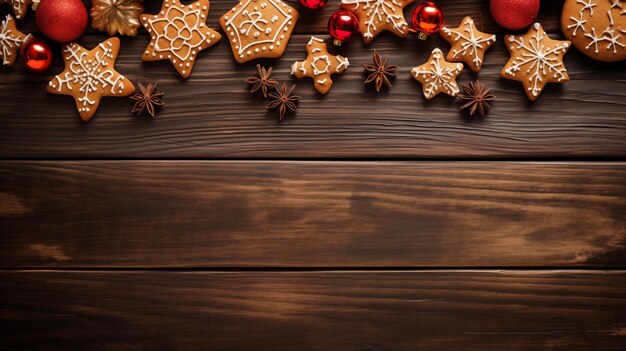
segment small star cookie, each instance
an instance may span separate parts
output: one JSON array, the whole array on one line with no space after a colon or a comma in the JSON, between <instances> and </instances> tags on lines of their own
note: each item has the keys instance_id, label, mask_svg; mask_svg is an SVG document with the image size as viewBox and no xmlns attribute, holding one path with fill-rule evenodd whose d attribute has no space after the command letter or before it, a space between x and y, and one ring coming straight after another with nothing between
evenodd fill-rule
<instances>
[{"instance_id":1,"label":"small star cookie","mask_svg":"<svg viewBox=\"0 0 626 351\"><path fill-rule=\"evenodd\" d=\"M448 42L452 46L445 59L451 62L464 62L475 72L479 72L483 64L485 52L496 42L496 36L478 31L473 20L469 17L465 17L462 21L460 26L456 28L443 27L439 35Z\"/></svg>"},{"instance_id":2,"label":"small star cookie","mask_svg":"<svg viewBox=\"0 0 626 351\"><path fill-rule=\"evenodd\" d=\"M298 78L311 77L314 81L314 88L324 95L330 90L333 84L330 75L342 73L349 65L348 59L339 55L335 56L328 53L326 45L323 40L313 36L308 43L306 47L308 55L306 61L296 61L291 68L291 74Z\"/></svg>"},{"instance_id":3,"label":"small star cookie","mask_svg":"<svg viewBox=\"0 0 626 351\"><path fill-rule=\"evenodd\" d=\"M0 4L4 3L8 3L13 8L15 16L18 19L22 19L26 15L28 7L29 6L33 3L33 0L0 0Z\"/></svg>"},{"instance_id":4,"label":"small star cookie","mask_svg":"<svg viewBox=\"0 0 626 351\"><path fill-rule=\"evenodd\" d=\"M134 84L114 70L115 61L119 52L120 42L119 38L113 37L101 43L94 50L88 51L76 43L70 43L63 48L63 56L65 63L65 70L50 81L47 88L47 92L63 95L68 95L74 97L80 117L86 122L94 115L100 103L101 98L105 96L120 97L128 96L135 92Z\"/></svg>"},{"instance_id":5,"label":"small star cookie","mask_svg":"<svg viewBox=\"0 0 626 351\"><path fill-rule=\"evenodd\" d=\"M151 35L151 42L143 54L142 59L148 61L169 60L182 77L187 78L191 75L195 60L199 52L214 45L221 39L221 34L206 26L206 20L209 10L209 0L199 0L186 6L181 4L179 0L164 0L161 10L158 15L142 15L140 19L141 23Z\"/></svg>"},{"instance_id":6,"label":"small star cookie","mask_svg":"<svg viewBox=\"0 0 626 351\"><path fill-rule=\"evenodd\" d=\"M531 101L536 100L547 83L559 83L568 81L569 77L565 68L563 61L563 57L571 45L571 41L560 41L550 39L539 23L535 23L526 34L518 36L514 35L509 35L505 36L505 42L510 53L511 57L501 71L501 77L522 82L528 97Z\"/></svg>"},{"instance_id":7,"label":"small star cookie","mask_svg":"<svg viewBox=\"0 0 626 351\"><path fill-rule=\"evenodd\" d=\"M413 68L411 72L413 77L423 84L423 93L426 99L430 99L442 92L454 97L460 91L456 82L457 76L462 72L463 64L459 63L453 63L446 61L443 57L441 49L435 48L432 52L428 61L421 65Z\"/></svg>"},{"instance_id":8,"label":"small star cookie","mask_svg":"<svg viewBox=\"0 0 626 351\"><path fill-rule=\"evenodd\" d=\"M390 31L400 37L405 37L409 35L408 25L404 17L403 8L410 4L415 0L341 0L341 7L354 12L359 20L359 27L364 39L364 43L370 43L374 37L384 30Z\"/></svg>"},{"instance_id":9,"label":"small star cookie","mask_svg":"<svg viewBox=\"0 0 626 351\"><path fill-rule=\"evenodd\" d=\"M11 15L7 15L5 20L0 25L0 58L2 58L2 64L5 65L12 66L16 60L18 51L28 39L32 36L24 34L17 30L15 21Z\"/></svg>"},{"instance_id":10,"label":"small star cookie","mask_svg":"<svg viewBox=\"0 0 626 351\"><path fill-rule=\"evenodd\" d=\"M277 58L283 54L299 16L296 10L281 0L241 0L238 4L220 18L220 24L229 39L234 57L240 64L258 58Z\"/></svg>"}]
</instances>

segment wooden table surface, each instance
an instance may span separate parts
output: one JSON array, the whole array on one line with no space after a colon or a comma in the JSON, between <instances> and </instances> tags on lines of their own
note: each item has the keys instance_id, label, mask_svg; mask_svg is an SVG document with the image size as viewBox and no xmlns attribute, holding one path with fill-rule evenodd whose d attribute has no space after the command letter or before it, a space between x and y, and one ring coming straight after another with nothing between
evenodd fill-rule
<instances>
[{"instance_id":1,"label":"wooden table surface","mask_svg":"<svg viewBox=\"0 0 626 351\"><path fill-rule=\"evenodd\" d=\"M433 47L449 48L438 36L425 41L382 34L369 46L356 39L338 50L352 62L327 96L317 94L310 80L293 81L301 98L298 114L279 123L274 113L265 112L263 98L249 94L245 78L255 73L255 62L237 65L225 40L199 55L192 78L183 81L168 62L141 62L140 54L149 41L145 31L133 38L124 38L116 69L136 83L158 81L168 105L153 120L132 116L130 100L106 98L92 121L85 124L79 118L71 98L44 92L50 77L63 69L59 58L47 74L26 74L20 66L0 68L0 327L0 350L481 350L626 350L626 63L596 63L573 49L564 58L571 82L548 86L536 103L528 103L520 83L499 78L499 72L508 58L502 39L505 32L492 21L487 0L441 0L449 25L456 25L464 16L471 15L483 30L499 35L479 75L465 69L459 80L460 85L478 78L493 87L498 99L486 118L467 118L452 98L443 95L426 102L409 70L425 61ZM339 7L335 0L319 12L300 10L301 16L284 56L260 63L275 66L275 79L291 82L290 64L305 57L304 45L313 33L327 39L326 18ZM362 65L370 62L374 48L401 67L392 89L379 94L362 85ZM561 0L543 0L539 20L553 38L562 38L559 28ZM208 25L218 29L217 19L235 4L235 0L212 0ZM89 49L107 37L91 29L78 41ZM36 33L32 12L19 28ZM147 12L156 13L161 1L147 1Z\"/></svg>"}]
</instances>

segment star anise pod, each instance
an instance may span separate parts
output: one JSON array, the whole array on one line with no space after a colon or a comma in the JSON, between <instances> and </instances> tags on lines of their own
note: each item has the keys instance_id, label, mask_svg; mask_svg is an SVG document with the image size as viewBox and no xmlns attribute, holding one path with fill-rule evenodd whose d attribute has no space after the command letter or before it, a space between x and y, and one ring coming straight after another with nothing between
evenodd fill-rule
<instances>
[{"instance_id":1,"label":"star anise pod","mask_svg":"<svg viewBox=\"0 0 626 351\"><path fill-rule=\"evenodd\" d=\"M374 51L373 58L373 64L363 65L364 69L370 73L364 82L364 84L375 82L376 91L379 92L384 82L387 87L391 87L392 85L388 77L394 77L398 76L398 72L394 72L400 67L396 65L391 65L387 66L388 57L385 57L383 61L377 51Z\"/></svg>"},{"instance_id":2,"label":"star anise pod","mask_svg":"<svg viewBox=\"0 0 626 351\"><path fill-rule=\"evenodd\" d=\"M283 83L281 89L275 88L277 90L275 92L271 92L267 95L273 99L267 104L266 109L272 109L280 106L280 118L281 122L288 110L295 112L297 112L297 107L295 103L301 98L292 94L296 86L294 84L288 91L287 88L286 83Z\"/></svg>"},{"instance_id":3,"label":"star anise pod","mask_svg":"<svg viewBox=\"0 0 626 351\"><path fill-rule=\"evenodd\" d=\"M146 86L140 83L138 84L141 92L129 97L133 100L137 101L134 105L132 111L133 113L137 112L137 115L141 115L146 110L153 118L155 115L155 106L163 106L164 102L161 100L165 93L157 93L156 91L158 83L151 83Z\"/></svg>"},{"instance_id":4,"label":"star anise pod","mask_svg":"<svg viewBox=\"0 0 626 351\"><path fill-rule=\"evenodd\" d=\"M273 68L272 66L268 69L257 64L256 66L258 74L258 76L251 77L245 80L246 82L253 85L251 92L252 93L260 89L262 90L264 98L268 96L268 87L277 87L279 83L275 80L270 78Z\"/></svg>"},{"instance_id":5,"label":"star anise pod","mask_svg":"<svg viewBox=\"0 0 626 351\"><path fill-rule=\"evenodd\" d=\"M490 93L491 88L486 88L486 85L480 82L479 80L474 83L470 82L468 86L464 86L462 87L465 93L466 94L458 94L459 98L467 102L459 108L462 109L470 108L469 112L470 116L474 115L477 109L482 117L484 116L486 111L490 109L491 105L487 101L492 101L496 99L495 95Z\"/></svg>"}]
</instances>

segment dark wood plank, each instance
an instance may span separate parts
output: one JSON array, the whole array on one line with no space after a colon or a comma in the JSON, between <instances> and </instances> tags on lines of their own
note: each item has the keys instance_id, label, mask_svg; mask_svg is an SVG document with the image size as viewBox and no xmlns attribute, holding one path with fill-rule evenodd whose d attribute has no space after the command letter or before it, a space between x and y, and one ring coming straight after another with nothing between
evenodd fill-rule
<instances>
[{"instance_id":1,"label":"dark wood plank","mask_svg":"<svg viewBox=\"0 0 626 351\"><path fill-rule=\"evenodd\" d=\"M45 89L49 76L26 74L18 67L0 69L0 158L7 158L268 158L364 157L369 158L559 157L626 157L626 64L596 64L574 51L565 59L572 80L566 84L549 86L536 103L529 103L519 83L499 78L499 73L507 58L502 41L489 53L483 70L478 77L493 87L498 98L491 113L484 119L467 119L450 96L440 96L429 102L423 99L419 85L410 75L410 69L425 60L433 47L441 43L438 38L422 44L415 38L404 40L390 38L368 47L357 41L344 48L353 65L349 70L335 79L335 86L324 98L314 91L310 80L297 80L297 93L302 96L298 115L279 124L275 113L266 112L263 98L249 93L244 79L255 72L254 63L240 65L235 62L227 45L220 45L205 52L197 62L194 74L188 81L181 80L168 62L142 63L138 55L147 43L147 37L125 39L117 68L132 80L141 82L158 81L166 96L167 106L153 121L135 117L130 113L132 100L124 98L106 98L92 122L86 125L80 120L71 97L48 94ZM391 92L378 95L361 83L364 76L360 65L371 61L371 49L380 50L402 68ZM290 64L306 55L303 48L310 36L297 35L282 58L272 63L276 68L275 79L291 81ZM465 84L476 77L466 69L458 83ZM95 46L99 37L88 37L81 41L88 46ZM52 72L63 70L58 61Z\"/></svg>"},{"instance_id":2,"label":"dark wood plank","mask_svg":"<svg viewBox=\"0 0 626 351\"><path fill-rule=\"evenodd\" d=\"M326 273L200 273L163 272L157 273L131 272L0 272L0 322L0 346L7 350L176 350L343 350L347 351L394 350L516 350L622 351L626 345L626 272L470 272L436 271L432 272Z\"/></svg>"},{"instance_id":3,"label":"dark wood plank","mask_svg":"<svg viewBox=\"0 0 626 351\"><path fill-rule=\"evenodd\" d=\"M570 163L536 164L532 163L278 162L136 162L1 162L0 171L0 265L4 267L389 267L412 266L623 266L626 262L626 164Z\"/></svg>"}]
</instances>

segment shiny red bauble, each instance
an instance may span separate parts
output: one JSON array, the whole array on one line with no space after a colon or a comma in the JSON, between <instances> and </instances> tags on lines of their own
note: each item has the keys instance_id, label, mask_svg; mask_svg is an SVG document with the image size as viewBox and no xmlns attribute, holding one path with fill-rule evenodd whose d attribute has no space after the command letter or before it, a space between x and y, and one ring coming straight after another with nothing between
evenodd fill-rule
<instances>
[{"instance_id":1,"label":"shiny red bauble","mask_svg":"<svg viewBox=\"0 0 626 351\"><path fill-rule=\"evenodd\" d=\"M45 36L54 41L62 43L73 41L82 35L86 28L88 20L88 16L87 11L81 0L41 0L37 6L36 15L36 20L37 26Z\"/></svg>"},{"instance_id":2,"label":"shiny red bauble","mask_svg":"<svg viewBox=\"0 0 626 351\"><path fill-rule=\"evenodd\" d=\"M343 41L347 41L353 37L354 35L359 33L359 22L357 16L351 11L342 9L331 15L328 24L329 33L334 40L334 45L340 46Z\"/></svg>"},{"instance_id":3,"label":"shiny red bauble","mask_svg":"<svg viewBox=\"0 0 626 351\"><path fill-rule=\"evenodd\" d=\"M418 33L419 39L425 40L429 35L436 34L443 26L445 22L444 12L438 6L435 2L428 1L418 5L412 13L412 21L413 31Z\"/></svg>"},{"instance_id":4,"label":"shiny red bauble","mask_svg":"<svg viewBox=\"0 0 626 351\"><path fill-rule=\"evenodd\" d=\"M518 30L527 27L532 24L538 14L540 6L540 0L491 0L490 5L490 9L493 19L501 26L510 30Z\"/></svg>"},{"instance_id":5,"label":"shiny red bauble","mask_svg":"<svg viewBox=\"0 0 626 351\"><path fill-rule=\"evenodd\" d=\"M325 6L327 2L327 0L299 0L300 4L301 4L305 7L315 10L319 9Z\"/></svg>"},{"instance_id":6,"label":"shiny red bauble","mask_svg":"<svg viewBox=\"0 0 626 351\"><path fill-rule=\"evenodd\" d=\"M53 51L46 41L33 37L24 44L21 49L21 60L26 69L33 72L43 72L48 70L52 63L53 59Z\"/></svg>"}]
</instances>

